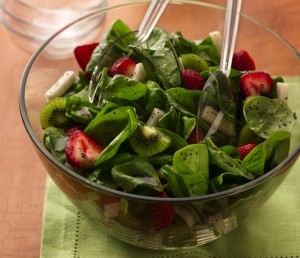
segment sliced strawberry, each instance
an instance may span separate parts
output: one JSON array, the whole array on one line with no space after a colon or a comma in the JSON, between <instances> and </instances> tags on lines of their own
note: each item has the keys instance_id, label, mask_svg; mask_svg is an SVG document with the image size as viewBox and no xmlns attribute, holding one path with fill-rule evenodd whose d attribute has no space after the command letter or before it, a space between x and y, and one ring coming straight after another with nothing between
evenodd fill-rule
<instances>
[{"instance_id":1,"label":"sliced strawberry","mask_svg":"<svg viewBox=\"0 0 300 258\"><path fill-rule=\"evenodd\" d=\"M128 57L122 57L113 63L108 72L108 75L112 77L117 74L123 75L128 77L132 77L134 69L136 65L136 62L132 59Z\"/></svg>"},{"instance_id":2,"label":"sliced strawberry","mask_svg":"<svg viewBox=\"0 0 300 258\"><path fill-rule=\"evenodd\" d=\"M251 150L257 146L257 144L248 144L240 146L236 149L239 151L241 160L243 160L248 154Z\"/></svg>"},{"instance_id":3,"label":"sliced strawberry","mask_svg":"<svg viewBox=\"0 0 300 258\"><path fill-rule=\"evenodd\" d=\"M255 64L252 58L247 51L243 50L241 50L234 53L232 61L232 68L236 69L237 70L242 71L255 70Z\"/></svg>"},{"instance_id":4,"label":"sliced strawberry","mask_svg":"<svg viewBox=\"0 0 300 258\"><path fill-rule=\"evenodd\" d=\"M205 136L204 132L201 130L195 130L197 129L193 130L188 139L189 140L187 140L189 144L195 144L204 140Z\"/></svg>"},{"instance_id":5,"label":"sliced strawberry","mask_svg":"<svg viewBox=\"0 0 300 258\"><path fill-rule=\"evenodd\" d=\"M175 206L171 204L167 203L156 203L152 205L151 213L153 225L153 227L157 230L161 229L170 225L173 221L175 214ZM163 198L167 198L168 196L164 191L157 196Z\"/></svg>"},{"instance_id":6,"label":"sliced strawberry","mask_svg":"<svg viewBox=\"0 0 300 258\"><path fill-rule=\"evenodd\" d=\"M76 130L69 138L67 142L66 149L66 157L69 164L75 167L80 168L87 168L92 167L99 154L101 153L103 149L101 145L83 131L80 130Z\"/></svg>"},{"instance_id":7,"label":"sliced strawberry","mask_svg":"<svg viewBox=\"0 0 300 258\"><path fill-rule=\"evenodd\" d=\"M200 74L196 71L188 69L184 69L182 74L182 78L183 82L185 88L192 90L202 90L204 86L205 82Z\"/></svg>"},{"instance_id":8,"label":"sliced strawberry","mask_svg":"<svg viewBox=\"0 0 300 258\"><path fill-rule=\"evenodd\" d=\"M74 54L77 61L82 70L85 71L86 69L86 67L91 57L94 50L98 45L100 43L92 43L87 45L77 46L74 50Z\"/></svg>"},{"instance_id":9,"label":"sliced strawberry","mask_svg":"<svg viewBox=\"0 0 300 258\"><path fill-rule=\"evenodd\" d=\"M251 96L260 95L260 93L269 93L272 91L273 87L273 81L271 77L268 73L259 71L258 72L254 71L253 72L249 72L244 74L240 77L240 82L241 90L245 98L246 97Z\"/></svg>"},{"instance_id":10,"label":"sliced strawberry","mask_svg":"<svg viewBox=\"0 0 300 258\"><path fill-rule=\"evenodd\" d=\"M83 130L84 128L84 126L83 125L80 125L73 127L69 129L65 132L65 136L69 137L73 135L75 131L76 132L78 130Z\"/></svg>"}]
</instances>

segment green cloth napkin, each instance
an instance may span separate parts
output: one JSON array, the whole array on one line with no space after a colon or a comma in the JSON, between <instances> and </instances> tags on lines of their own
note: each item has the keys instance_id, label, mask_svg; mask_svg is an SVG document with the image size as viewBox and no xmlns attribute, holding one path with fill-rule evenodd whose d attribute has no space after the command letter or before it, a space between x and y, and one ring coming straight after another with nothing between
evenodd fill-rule
<instances>
[{"instance_id":1,"label":"green cloth napkin","mask_svg":"<svg viewBox=\"0 0 300 258\"><path fill-rule=\"evenodd\" d=\"M278 190L265 205L256 211L237 229L215 241L199 247L187 250L166 252L160 251L153 251L137 248L117 240L98 230L91 225L76 208L54 184L50 178L47 179L43 224L43 230L41 252L41 258L142 258L253 258L300 258L300 160L299 158L293 169Z\"/></svg>"},{"instance_id":2,"label":"green cloth napkin","mask_svg":"<svg viewBox=\"0 0 300 258\"><path fill-rule=\"evenodd\" d=\"M292 170L280 187L266 204L257 210L237 229L215 241L199 247L187 250L166 252L141 249L119 241L98 230L91 225L76 208L54 184L50 178L47 179L44 207L42 241L41 244L41 258L152 258L300 258L300 160L299 158ZM293 110L300 110L300 103L299 99L300 93L300 77L293 77L292 81L297 85L293 85L289 100Z\"/></svg>"}]
</instances>

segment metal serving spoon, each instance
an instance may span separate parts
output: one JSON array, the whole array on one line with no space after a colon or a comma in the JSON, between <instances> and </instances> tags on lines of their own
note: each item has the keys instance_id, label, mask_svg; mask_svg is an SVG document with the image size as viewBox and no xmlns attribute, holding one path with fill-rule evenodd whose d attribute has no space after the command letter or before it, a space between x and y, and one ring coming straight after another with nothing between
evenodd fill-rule
<instances>
[{"instance_id":1,"label":"metal serving spoon","mask_svg":"<svg viewBox=\"0 0 300 258\"><path fill-rule=\"evenodd\" d=\"M205 121L211 124L211 126L205 134L204 138L207 138L214 134L218 130L219 130L228 137L234 137L235 133L236 107L229 79L229 77L234 50L239 21L242 0L227 0L225 19L224 32L221 55L220 68L211 74L204 85L203 92L208 93L208 94L203 94L199 101L198 112L198 121L204 120L210 116L205 114L205 112L215 112L208 120L213 119L209 121ZM220 106L218 110L213 109L210 105L208 95L212 95L218 102ZM197 122L197 128L198 132L203 131L199 122ZM197 132L197 137L202 134ZM197 139L197 141L204 140L203 139Z\"/></svg>"}]
</instances>

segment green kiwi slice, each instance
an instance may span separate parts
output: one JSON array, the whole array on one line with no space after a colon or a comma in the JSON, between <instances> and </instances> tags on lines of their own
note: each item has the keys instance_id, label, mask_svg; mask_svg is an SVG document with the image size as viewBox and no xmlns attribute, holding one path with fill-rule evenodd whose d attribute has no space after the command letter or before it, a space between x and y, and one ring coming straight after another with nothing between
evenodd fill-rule
<instances>
[{"instance_id":1,"label":"green kiwi slice","mask_svg":"<svg viewBox=\"0 0 300 258\"><path fill-rule=\"evenodd\" d=\"M137 129L130 138L129 141L132 148L136 153L144 156L149 157L159 153L167 149L171 144L171 138L163 133L157 130L156 129L155 127L151 127L146 125L139 125Z\"/></svg>"},{"instance_id":2,"label":"green kiwi slice","mask_svg":"<svg viewBox=\"0 0 300 258\"><path fill-rule=\"evenodd\" d=\"M59 126L67 123L69 120L65 113L66 107L66 99L64 98L59 97L51 99L48 103L45 104L41 110L40 116L40 120L42 128L45 129L51 126Z\"/></svg>"},{"instance_id":3,"label":"green kiwi slice","mask_svg":"<svg viewBox=\"0 0 300 258\"><path fill-rule=\"evenodd\" d=\"M200 73L200 72L205 71L209 69L208 65L204 59L196 54L188 53L189 54L184 54L180 55L180 57L182 61L182 63L185 69L191 69L196 71Z\"/></svg>"}]
</instances>

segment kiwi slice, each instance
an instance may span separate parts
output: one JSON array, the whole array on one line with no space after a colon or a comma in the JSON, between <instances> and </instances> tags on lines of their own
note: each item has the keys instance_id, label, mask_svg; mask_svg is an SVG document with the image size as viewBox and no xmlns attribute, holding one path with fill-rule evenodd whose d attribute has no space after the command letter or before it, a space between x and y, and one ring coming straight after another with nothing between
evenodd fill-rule
<instances>
[{"instance_id":1,"label":"kiwi slice","mask_svg":"<svg viewBox=\"0 0 300 258\"><path fill-rule=\"evenodd\" d=\"M154 127L152 127L145 125L139 125L135 132L133 134L130 138L129 141L132 148L135 152L144 156L149 157L159 153L167 149L171 144L171 138L163 133L159 131Z\"/></svg>"},{"instance_id":2,"label":"kiwi slice","mask_svg":"<svg viewBox=\"0 0 300 258\"><path fill-rule=\"evenodd\" d=\"M44 105L41 111L40 116L40 120L42 128L45 129L51 126L58 126L66 124L69 120L65 113L66 109L66 99L61 97L57 97L52 99Z\"/></svg>"},{"instance_id":3,"label":"kiwi slice","mask_svg":"<svg viewBox=\"0 0 300 258\"><path fill-rule=\"evenodd\" d=\"M201 57L195 54L183 54L179 56L185 69L191 69L196 71L200 73L201 72L209 69L207 62Z\"/></svg>"}]
</instances>

